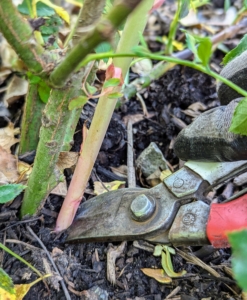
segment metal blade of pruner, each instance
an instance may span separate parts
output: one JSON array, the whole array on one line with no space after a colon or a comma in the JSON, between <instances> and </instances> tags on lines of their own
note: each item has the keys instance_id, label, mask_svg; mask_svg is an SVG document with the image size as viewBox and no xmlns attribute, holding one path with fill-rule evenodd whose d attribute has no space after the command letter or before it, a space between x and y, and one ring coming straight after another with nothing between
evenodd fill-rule
<instances>
[{"instance_id":1,"label":"metal blade of pruner","mask_svg":"<svg viewBox=\"0 0 247 300\"><path fill-rule=\"evenodd\" d=\"M75 220L68 230L67 242L115 241L143 239L148 241L178 245L182 244L199 245L208 243L205 228L209 213L209 206L203 202L194 200L202 200L204 196L211 188L236 176L247 170L247 161L215 163L197 162L188 161L181 169L164 179L162 183L150 189L128 188L110 192L98 196L85 202L81 206L80 211Z\"/></svg>"}]
</instances>

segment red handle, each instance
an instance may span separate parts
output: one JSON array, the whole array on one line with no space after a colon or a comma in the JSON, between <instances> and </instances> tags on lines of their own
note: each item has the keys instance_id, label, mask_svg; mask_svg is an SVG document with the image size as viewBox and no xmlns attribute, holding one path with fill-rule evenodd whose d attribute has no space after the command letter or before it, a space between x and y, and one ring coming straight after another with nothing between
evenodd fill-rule
<instances>
[{"instance_id":1,"label":"red handle","mask_svg":"<svg viewBox=\"0 0 247 300\"><path fill-rule=\"evenodd\" d=\"M227 233L234 230L239 230L247 227L247 194L246 194L234 200L226 203L220 204L212 204L210 212L206 230L208 238L211 244L216 248L223 248L230 247L227 236Z\"/></svg>"}]
</instances>

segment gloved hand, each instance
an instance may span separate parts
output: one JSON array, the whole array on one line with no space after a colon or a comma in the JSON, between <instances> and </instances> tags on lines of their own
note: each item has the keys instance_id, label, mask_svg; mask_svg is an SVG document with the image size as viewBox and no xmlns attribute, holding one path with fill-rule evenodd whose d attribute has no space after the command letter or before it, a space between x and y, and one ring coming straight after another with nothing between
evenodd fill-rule
<instances>
[{"instance_id":1,"label":"gloved hand","mask_svg":"<svg viewBox=\"0 0 247 300\"><path fill-rule=\"evenodd\" d=\"M180 132L175 142L174 147L175 154L182 160L213 161L217 162L228 161L247 160L247 136L237 135L228 131L231 124L231 120L236 106L241 99L239 94L223 83L219 83L217 88L218 96L222 105L218 107L201 114L193 123ZM242 88L247 90L247 51L246 51L231 61L222 70L221 75L238 85Z\"/></svg>"}]
</instances>

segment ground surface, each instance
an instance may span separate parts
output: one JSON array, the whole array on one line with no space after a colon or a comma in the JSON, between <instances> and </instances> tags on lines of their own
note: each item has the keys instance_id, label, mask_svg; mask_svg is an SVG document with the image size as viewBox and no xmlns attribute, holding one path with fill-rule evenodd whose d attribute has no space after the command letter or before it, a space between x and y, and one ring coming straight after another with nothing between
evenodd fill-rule
<instances>
[{"instance_id":1,"label":"ground surface","mask_svg":"<svg viewBox=\"0 0 247 300\"><path fill-rule=\"evenodd\" d=\"M52 256L67 286L71 286L70 299L83 299L87 294L88 299L108 299L103 291L107 292L109 299L143 299L156 300L165 299L176 287L178 292L168 299L186 300L209 299L213 300L222 299L241 299L237 296L239 292L232 278L224 271L222 266L229 266L230 250L215 250L210 249L200 256L203 261L219 272L220 277L216 278L204 269L188 262L178 255L173 256L173 264L176 271L186 269L187 275L183 278L173 279L171 284L162 284L143 274L140 268L161 268L160 258L153 257L151 252L134 247L132 242L128 242L123 252L116 261L116 284L112 285L106 278L107 252L111 246L107 243L92 243L71 245L64 243L64 235L58 237L52 230L54 229L56 217L63 199L57 196L51 195L48 199L42 211L42 216L39 220L21 224L16 224L20 202L19 197L9 206L5 205L1 207L0 218L1 216L0 238L7 241L6 245L41 271L49 274L49 267L53 271L45 253L29 230L28 226L36 233ZM179 131L193 120L183 112L193 103L202 102L205 110L219 105L216 92L216 86L214 80L205 75L184 67L177 66L161 78L153 83L142 94L149 113L153 113L153 118L147 118L134 124L134 151L136 158L152 141L158 145L171 165L177 167L179 160L173 153L172 144ZM112 181L104 170L126 164L126 151L127 147L126 126L123 118L130 115L135 116L143 112L139 101L134 98L123 103L121 109L115 112L105 139L89 184L90 189L96 175L103 181ZM1 252L0 260L4 269L12 278L15 284L33 281L36 277L33 272L16 259L5 253ZM26 300L39 299L66 299L59 283L48 281L49 291L42 282L34 286L25 298ZM91 106L86 106L80 121L81 125L86 118L91 118L93 111ZM83 295L79 293L96 287L103 289L101 297L89 292ZM75 136L75 143L74 150L79 150L81 140L79 131ZM223 54L216 52L213 62L217 65ZM186 252L191 251L197 251L199 247L179 248ZM161 47L158 43L152 41L151 45L154 49ZM70 181L71 173L67 171L67 181ZM10 224L16 225L6 229ZM217 193L219 194L223 191L224 187ZM17 243L18 240L26 244ZM87 194L87 198L93 197ZM120 242L113 245L118 246Z\"/></svg>"}]
</instances>

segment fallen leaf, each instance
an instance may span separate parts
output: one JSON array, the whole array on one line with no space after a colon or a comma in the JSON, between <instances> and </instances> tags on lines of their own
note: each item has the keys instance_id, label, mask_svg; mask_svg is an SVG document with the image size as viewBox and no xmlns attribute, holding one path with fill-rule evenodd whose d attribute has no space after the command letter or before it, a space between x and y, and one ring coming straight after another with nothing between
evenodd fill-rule
<instances>
[{"instance_id":1,"label":"fallen leaf","mask_svg":"<svg viewBox=\"0 0 247 300\"><path fill-rule=\"evenodd\" d=\"M163 283L167 284L172 282L172 279L166 275L163 269L156 269L146 268L142 268L141 271L146 275L153 278L157 281L161 283Z\"/></svg>"},{"instance_id":2,"label":"fallen leaf","mask_svg":"<svg viewBox=\"0 0 247 300\"><path fill-rule=\"evenodd\" d=\"M24 183L23 182L27 181L32 171L32 167L28 164L22 161L18 161L17 165L19 176L19 177L17 181L17 182L21 183L20 182Z\"/></svg>"},{"instance_id":3,"label":"fallen leaf","mask_svg":"<svg viewBox=\"0 0 247 300\"><path fill-rule=\"evenodd\" d=\"M48 274L44 276L39 278L36 280L28 284L24 284L16 285L14 286L16 291L16 299L21 300L23 299L26 294L27 294L31 287L37 283L45 278L46 278L52 275L53 274Z\"/></svg>"},{"instance_id":4,"label":"fallen leaf","mask_svg":"<svg viewBox=\"0 0 247 300\"><path fill-rule=\"evenodd\" d=\"M65 152L60 152L57 164L57 167L61 170L65 170L63 169L74 167L72 166L76 165L79 155L80 154L76 152L72 152L64 151Z\"/></svg>"},{"instance_id":5,"label":"fallen leaf","mask_svg":"<svg viewBox=\"0 0 247 300\"><path fill-rule=\"evenodd\" d=\"M15 136L16 135L20 133L20 129L18 128L14 128L14 124L10 122L7 127L1 128L0 129L0 147L10 153L10 150L11 146L20 141L18 140L20 139L16 139Z\"/></svg>"},{"instance_id":6,"label":"fallen leaf","mask_svg":"<svg viewBox=\"0 0 247 300\"><path fill-rule=\"evenodd\" d=\"M152 61L149 59L143 59L138 61L131 67L131 68L133 72L138 74L140 75L144 75L149 73L153 68Z\"/></svg>"},{"instance_id":7,"label":"fallen leaf","mask_svg":"<svg viewBox=\"0 0 247 300\"><path fill-rule=\"evenodd\" d=\"M115 266L115 262L116 260L123 252L127 243L128 242L124 241L117 247L110 247L107 253L107 278L110 283L114 285L116 281Z\"/></svg>"},{"instance_id":8,"label":"fallen leaf","mask_svg":"<svg viewBox=\"0 0 247 300\"><path fill-rule=\"evenodd\" d=\"M163 250L161 254L161 264L166 274L172 278L180 277L186 274L187 273L185 270L179 271L181 272L176 272L174 271L171 259L171 257L170 253L175 254L175 250L174 249L167 246L163 246Z\"/></svg>"},{"instance_id":9,"label":"fallen leaf","mask_svg":"<svg viewBox=\"0 0 247 300\"><path fill-rule=\"evenodd\" d=\"M94 192L97 196L98 195L108 192L109 191L119 190L117 189L121 188L125 186L125 181L121 181L105 182L95 181L94 184Z\"/></svg>"},{"instance_id":10,"label":"fallen leaf","mask_svg":"<svg viewBox=\"0 0 247 300\"><path fill-rule=\"evenodd\" d=\"M67 185L65 181L61 182L51 191L51 194L54 194L60 196L65 197L67 193Z\"/></svg>"},{"instance_id":11,"label":"fallen leaf","mask_svg":"<svg viewBox=\"0 0 247 300\"><path fill-rule=\"evenodd\" d=\"M123 121L126 126L128 122L131 121L133 125L134 124L137 123L143 120L144 119L144 115L142 114L137 114L133 115L128 115L124 117L123 116ZM156 114L152 113L148 113L148 116L145 118L151 118Z\"/></svg>"},{"instance_id":12,"label":"fallen leaf","mask_svg":"<svg viewBox=\"0 0 247 300\"><path fill-rule=\"evenodd\" d=\"M153 187L157 185L161 182L160 179L161 173L160 169L155 170L151 175L149 175L146 179L147 183L152 187Z\"/></svg>"},{"instance_id":13,"label":"fallen leaf","mask_svg":"<svg viewBox=\"0 0 247 300\"><path fill-rule=\"evenodd\" d=\"M6 203L10 201L14 200L14 198L20 194L26 187L26 186L19 184L6 184L8 185L4 185L0 186L0 203Z\"/></svg>"},{"instance_id":14,"label":"fallen leaf","mask_svg":"<svg viewBox=\"0 0 247 300\"><path fill-rule=\"evenodd\" d=\"M0 146L0 173L4 175L7 179L9 184L10 183L13 183L17 181L19 176L17 169L17 160L15 156L9 153L4 149Z\"/></svg>"},{"instance_id":15,"label":"fallen leaf","mask_svg":"<svg viewBox=\"0 0 247 300\"><path fill-rule=\"evenodd\" d=\"M8 85L6 92L4 96L4 102L6 106L12 104L21 97L27 94L28 88L28 83L26 79L14 75Z\"/></svg>"},{"instance_id":16,"label":"fallen leaf","mask_svg":"<svg viewBox=\"0 0 247 300\"><path fill-rule=\"evenodd\" d=\"M110 167L110 168L115 175L122 177L127 178L127 171L128 169L126 165L122 165L118 167Z\"/></svg>"},{"instance_id":17,"label":"fallen leaf","mask_svg":"<svg viewBox=\"0 0 247 300\"><path fill-rule=\"evenodd\" d=\"M3 300L15 300L16 298L16 294L14 285L10 276L1 268L0 269L0 299Z\"/></svg>"}]
</instances>

